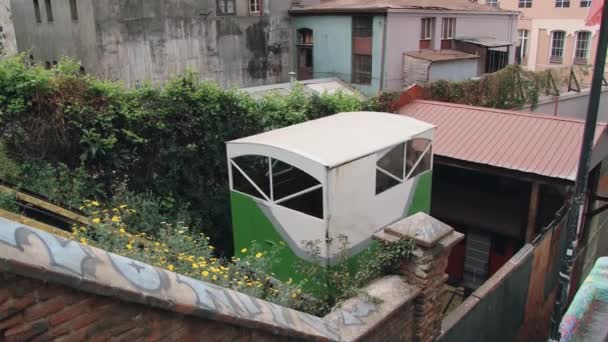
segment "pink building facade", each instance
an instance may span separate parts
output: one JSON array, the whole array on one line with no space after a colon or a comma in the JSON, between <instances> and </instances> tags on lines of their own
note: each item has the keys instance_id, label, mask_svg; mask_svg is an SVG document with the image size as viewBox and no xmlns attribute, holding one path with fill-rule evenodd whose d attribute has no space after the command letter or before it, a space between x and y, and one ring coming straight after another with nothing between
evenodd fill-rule
<instances>
[{"instance_id":1,"label":"pink building facade","mask_svg":"<svg viewBox=\"0 0 608 342\"><path fill-rule=\"evenodd\" d=\"M564 67L575 65L593 65L599 32L599 25L593 26L585 26L585 20L593 0L482 0L487 4L510 10L520 11L517 35L518 40L517 59L521 64L531 70L544 70L549 68Z\"/></svg>"}]
</instances>

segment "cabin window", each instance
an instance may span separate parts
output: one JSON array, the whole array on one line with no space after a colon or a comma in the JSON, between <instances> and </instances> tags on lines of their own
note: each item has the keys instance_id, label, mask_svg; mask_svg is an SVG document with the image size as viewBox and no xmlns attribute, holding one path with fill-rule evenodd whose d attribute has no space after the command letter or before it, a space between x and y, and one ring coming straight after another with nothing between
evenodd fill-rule
<instances>
[{"instance_id":1,"label":"cabin window","mask_svg":"<svg viewBox=\"0 0 608 342\"><path fill-rule=\"evenodd\" d=\"M442 20L441 45L441 49L453 49L453 42L455 35L456 22L456 18L443 18Z\"/></svg>"},{"instance_id":2,"label":"cabin window","mask_svg":"<svg viewBox=\"0 0 608 342\"><path fill-rule=\"evenodd\" d=\"M267 157L250 155L238 157L231 160L232 174L232 189L265 201L315 217L323 219L323 186L319 181L301 169L276 159Z\"/></svg>"},{"instance_id":3,"label":"cabin window","mask_svg":"<svg viewBox=\"0 0 608 342\"><path fill-rule=\"evenodd\" d=\"M373 16L353 16L352 21L352 83L366 85L371 84L372 76L372 61L373 29Z\"/></svg>"},{"instance_id":4,"label":"cabin window","mask_svg":"<svg viewBox=\"0 0 608 342\"><path fill-rule=\"evenodd\" d=\"M570 6L570 0L556 0L555 5L556 8L569 8Z\"/></svg>"},{"instance_id":5,"label":"cabin window","mask_svg":"<svg viewBox=\"0 0 608 342\"><path fill-rule=\"evenodd\" d=\"M388 151L377 160L376 167L376 195L390 189L403 182L404 176L405 143L403 143L394 147Z\"/></svg>"},{"instance_id":6,"label":"cabin window","mask_svg":"<svg viewBox=\"0 0 608 342\"><path fill-rule=\"evenodd\" d=\"M407 142L406 151L406 169L407 179L415 177L431 169L432 155L432 149L431 140L423 138L416 138Z\"/></svg>"},{"instance_id":7,"label":"cabin window","mask_svg":"<svg viewBox=\"0 0 608 342\"><path fill-rule=\"evenodd\" d=\"M551 34L550 60L550 63L561 64L563 61L564 48L565 40L565 31L553 31Z\"/></svg>"},{"instance_id":8,"label":"cabin window","mask_svg":"<svg viewBox=\"0 0 608 342\"><path fill-rule=\"evenodd\" d=\"M587 31L580 31L576 33L575 48L574 64L580 64L584 65L588 64L589 49L591 38L591 32Z\"/></svg>"}]
</instances>

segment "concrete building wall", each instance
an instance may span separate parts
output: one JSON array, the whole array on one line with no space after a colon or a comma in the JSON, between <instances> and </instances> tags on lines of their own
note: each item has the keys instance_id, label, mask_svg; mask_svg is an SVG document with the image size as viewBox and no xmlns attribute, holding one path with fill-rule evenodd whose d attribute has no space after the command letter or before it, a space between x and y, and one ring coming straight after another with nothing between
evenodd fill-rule
<instances>
[{"instance_id":1,"label":"concrete building wall","mask_svg":"<svg viewBox=\"0 0 608 342\"><path fill-rule=\"evenodd\" d=\"M313 78L338 77L344 81L350 83L352 79L352 16L348 15L332 16L327 15L319 16L300 16L292 18L294 36L299 29L306 28L313 30ZM382 52L385 16L374 16L373 23L372 52L372 80L370 85L364 85L352 84L352 86L369 96L375 95L380 88L382 61Z\"/></svg>"},{"instance_id":2,"label":"concrete building wall","mask_svg":"<svg viewBox=\"0 0 608 342\"><path fill-rule=\"evenodd\" d=\"M461 60L458 60L442 62L435 62L431 64L429 71L429 81L441 80L456 81L460 81L470 79L476 76L478 61L477 59L465 59Z\"/></svg>"},{"instance_id":3,"label":"concrete building wall","mask_svg":"<svg viewBox=\"0 0 608 342\"><path fill-rule=\"evenodd\" d=\"M558 102L551 96L540 98L537 107L532 109L528 106L521 110L534 113L562 116L580 119L585 119L589 101L589 89L582 89L581 93L573 92L565 93L560 96ZM608 87L604 87L601 94L600 103L598 114L598 121L608 122Z\"/></svg>"},{"instance_id":4,"label":"concrete building wall","mask_svg":"<svg viewBox=\"0 0 608 342\"><path fill-rule=\"evenodd\" d=\"M20 51L32 49L36 60L55 60L63 54L81 60L87 71L106 78L122 80L130 86L147 81L161 83L190 69L200 74L203 78L215 80L224 87L254 86L286 81L291 68L289 54L291 38L290 20L287 11L290 1L263 0L263 15L249 13L247 0L236 0L237 14L229 16L216 16L216 0L165 0L78 1L80 18L77 22L70 19L68 0L53 0L55 19L53 23L46 23L44 2L40 0L43 22L36 25L32 1L12 0L16 8L15 15L21 23L16 29Z\"/></svg>"},{"instance_id":5,"label":"concrete building wall","mask_svg":"<svg viewBox=\"0 0 608 342\"><path fill-rule=\"evenodd\" d=\"M14 16L14 22L18 51L30 53L36 62L43 63L57 61L65 55L80 61L87 71L94 72L98 67L98 56L96 48L96 30L94 16L93 0L78 0L78 20L72 19L68 0L51 1L52 7L53 21L48 22L45 1L39 1L40 15L41 21L37 23L33 1L11 0Z\"/></svg>"},{"instance_id":6,"label":"concrete building wall","mask_svg":"<svg viewBox=\"0 0 608 342\"><path fill-rule=\"evenodd\" d=\"M13 17L9 0L0 0L0 57L13 55L17 53L17 49L14 30L13 21Z\"/></svg>"},{"instance_id":7,"label":"concrete building wall","mask_svg":"<svg viewBox=\"0 0 608 342\"><path fill-rule=\"evenodd\" d=\"M456 32L455 37L491 37L501 41L516 42L517 16L513 14L509 15L502 15L479 13L471 14L443 13L439 11L427 13L388 13L386 62L385 69L385 88L393 90L402 88L403 82L402 76L403 64L403 53L410 51L418 51L422 18L435 17L435 25L433 46L436 50L440 49L440 37L442 18L447 17L456 17ZM515 50L514 45L510 50L509 63L513 63L515 59Z\"/></svg>"}]
</instances>

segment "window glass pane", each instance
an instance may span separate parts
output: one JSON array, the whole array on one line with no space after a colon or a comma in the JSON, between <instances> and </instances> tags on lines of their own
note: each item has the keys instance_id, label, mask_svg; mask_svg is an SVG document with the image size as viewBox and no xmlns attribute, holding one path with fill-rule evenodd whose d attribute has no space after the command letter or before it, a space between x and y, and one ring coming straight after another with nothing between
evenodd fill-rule
<instances>
[{"instance_id":1,"label":"window glass pane","mask_svg":"<svg viewBox=\"0 0 608 342\"><path fill-rule=\"evenodd\" d=\"M320 188L315 190L301 195L280 203L277 205L301 212L308 215L322 219L323 219L323 190L324 189Z\"/></svg>"},{"instance_id":2,"label":"window glass pane","mask_svg":"<svg viewBox=\"0 0 608 342\"><path fill-rule=\"evenodd\" d=\"M366 55L353 55L353 69L352 82L356 84L371 84L372 60L372 56Z\"/></svg>"},{"instance_id":3,"label":"window glass pane","mask_svg":"<svg viewBox=\"0 0 608 342\"><path fill-rule=\"evenodd\" d=\"M400 182L379 170L376 170L376 187L375 191L376 195L381 193L399 184L400 184Z\"/></svg>"},{"instance_id":4,"label":"window glass pane","mask_svg":"<svg viewBox=\"0 0 608 342\"><path fill-rule=\"evenodd\" d=\"M353 37L371 37L373 33L373 16L353 16Z\"/></svg>"},{"instance_id":5,"label":"window glass pane","mask_svg":"<svg viewBox=\"0 0 608 342\"><path fill-rule=\"evenodd\" d=\"M391 174L400 179L403 179L404 158L405 152L405 143L398 145L394 147L383 156L377 161L377 166L387 172Z\"/></svg>"},{"instance_id":6,"label":"window glass pane","mask_svg":"<svg viewBox=\"0 0 608 342\"><path fill-rule=\"evenodd\" d=\"M238 166L269 199L270 197L269 168L268 163L268 158L263 156L243 156L232 159ZM257 189L256 189L236 167L232 166L233 188L236 190L258 198L264 198Z\"/></svg>"},{"instance_id":7,"label":"window glass pane","mask_svg":"<svg viewBox=\"0 0 608 342\"><path fill-rule=\"evenodd\" d=\"M41 17L39 4L39 0L33 0L34 9L35 13L36 22L40 23L41 21Z\"/></svg>"},{"instance_id":8,"label":"window glass pane","mask_svg":"<svg viewBox=\"0 0 608 342\"><path fill-rule=\"evenodd\" d=\"M273 165L273 196L275 201L288 196L318 185L321 183L310 175L303 171L295 167L281 161L273 159L272 161Z\"/></svg>"},{"instance_id":9,"label":"window glass pane","mask_svg":"<svg viewBox=\"0 0 608 342\"><path fill-rule=\"evenodd\" d=\"M431 165L431 148L423 157L423 154L427 148L432 142L428 139L420 138L416 138L407 142L406 161L406 174L409 174L408 178L414 177L421 173L426 171L430 169ZM421 158L423 158L415 169L413 169L416 164Z\"/></svg>"}]
</instances>

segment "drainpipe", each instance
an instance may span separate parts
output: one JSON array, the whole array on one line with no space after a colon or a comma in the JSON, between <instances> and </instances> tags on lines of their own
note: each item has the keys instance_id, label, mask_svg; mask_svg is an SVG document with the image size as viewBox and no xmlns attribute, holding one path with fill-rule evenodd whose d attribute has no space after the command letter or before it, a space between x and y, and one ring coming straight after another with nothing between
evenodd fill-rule
<instances>
[{"instance_id":1,"label":"drainpipe","mask_svg":"<svg viewBox=\"0 0 608 342\"><path fill-rule=\"evenodd\" d=\"M386 50L387 32L388 12L389 11L387 11L384 18L383 33L382 51L381 54L381 65L380 86L378 90L383 91L385 87L384 81L385 73L385 66Z\"/></svg>"},{"instance_id":2,"label":"drainpipe","mask_svg":"<svg viewBox=\"0 0 608 342\"><path fill-rule=\"evenodd\" d=\"M589 169L597 120L599 106L608 45L608 0L605 0L602 11L602 17L596 55L588 108L580 154L574 192L568 214L566 229L567 247L565 255L561 256L562 260L559 272L558 292L551 319L551 327L549 341L556 341L560 340L559 326L567 304L573 262L577 252L577 233L581 213L583 209L589 174Z\"/></svg>"}]
</instances>

